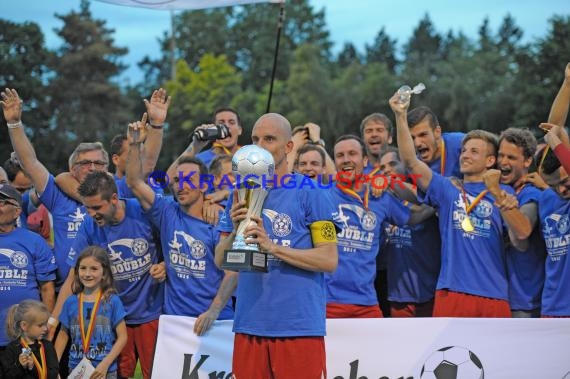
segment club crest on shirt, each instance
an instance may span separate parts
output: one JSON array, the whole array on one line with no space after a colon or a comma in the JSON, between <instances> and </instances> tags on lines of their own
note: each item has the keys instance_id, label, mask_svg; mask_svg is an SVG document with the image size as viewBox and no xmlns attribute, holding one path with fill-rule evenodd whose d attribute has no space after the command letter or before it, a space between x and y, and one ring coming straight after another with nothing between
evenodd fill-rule
<instances>
[{"instance_id":1,"label":"club crest on shirt","mask_svg":"<svg viewBox=\"0 0 570 379\"><path fill-rule=\"evenodd\" d=\"M26 254L22 252L18 251L13 251L12 256L11 254L10 260L13 265L18 268L23 268L27 266L28 264L28 258Z\"/></svg>"},{"instance_id":2,"label":"club crest on shirt","mask_svg":"<svg viewBox=\"0 0 570 379\"><path fill-rule=\"evenodd\" d=\"M488 201L484 199L481 199L479 203L478 203L473 211L479 218L486 218L490 217L493 211L493 205ZM470 200L470 201L474 199L469 196Z\"/></svg>"},{"instance_id":3,"label":"club crest on shirt","mask_svg":"<svg viewBox=\"0 0 570 379\"><path fill-rule=\"evenodd\" d=\"M137 238L132 241L131 251L132 250L134 255L139 256L139 257L145 254L148 250L149 246L148 242L144 239L140 238Z\"/></svg>"},{"instance_id":4,"label":"club crest on shirt","mask_svg":"<svg viewBox=\"0 0 570 379\"><path fill-rule=\"evenodd\" d=\"M196 259L202 259L206 254L207 250L205 244L201 241L196 239L183 231L177 230L174 233L172 241L169 242L169 246L177 252L175 253L180 253L180 249L183 245L178 240L177 236L182 237L182 240L186 243L190 250L192 257Z\"/></svg>"},{"instance_id":5,"label":"club crest on shirt","mask_svg":"<svg viewBox=\"0 0 570 379\"><path fill-rule=\"evenodd\" d=\"M377 220L376 214L372 211L367 211L361 207L357 205L351 204L338 204L338 212L333 212L333 219L337 222L342 223L344 229L349 229L348 221L350 220L350 216L344 213L345 211L349 211L355 214L358 218L359 223L365 231L372 231L376 228Z\"/></svg>"},{"instance_id":6,"label":"club crest on shirt","mask_svg":"<svg viewBox=\"0 0 570 379\"><path fill-rule=\"evenodd\" d=\"M272 227L272 231L275 236L280 237L284 237L290 234L292 229L292 221L289 215L283 213L279 213L273 210L265 209L261 212L270 219Z\"/></svg>"}]
</instances>

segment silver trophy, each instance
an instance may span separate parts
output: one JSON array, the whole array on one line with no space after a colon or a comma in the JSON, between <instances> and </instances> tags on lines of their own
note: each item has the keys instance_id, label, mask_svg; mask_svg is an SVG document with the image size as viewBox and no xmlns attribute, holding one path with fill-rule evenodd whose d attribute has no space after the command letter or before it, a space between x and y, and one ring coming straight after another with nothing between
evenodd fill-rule
<instances>
[{"instance_id":1,"label":"silver trophy","mask_svg":"<svg viewBox=\"0 0 570 379\"><path fill-rule=\"evenodd\" d=\"M238 225L235 238L231 249L224 252L223 269L234 271L256 271L267 272L267 254L262 252L257 244L248 242L253 237L245 235L245 230L250 224L255 223L251 218L254 216L261 217L262 208L270 187L265 185L268 181L272 181L274 176L274 161L272 155L266 150L255 145L248 145L239 149L232 158L232 172L237 179L236 186L239 201L245 200L247 211L246 218Z\"/></svg>"},{"instance_id":2,"label":"silver trophy","mask_svg":"<svg viewBox=\"0 0 570 379\"><path fill-rule=\"evenodd\" d=\"M418 83L417 85L412 88L408 85L404 85L399 88L397 92L399 96L398 103L401 104L405 104L409 102L412 94L419 94L425 90L426 88L424 84L422 83Z\"/></svg>"}]
</instances>

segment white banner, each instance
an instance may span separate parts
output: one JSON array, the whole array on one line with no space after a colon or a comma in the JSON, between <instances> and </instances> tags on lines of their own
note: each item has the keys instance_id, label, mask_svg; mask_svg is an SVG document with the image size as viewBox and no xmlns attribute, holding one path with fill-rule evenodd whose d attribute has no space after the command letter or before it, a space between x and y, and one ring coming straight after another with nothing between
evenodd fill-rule
<instances>
[{"instance_id":1,"label":"white banner","mask_svg":"<svg viewBox=\"0 0 570 379\"><path fill-rule=\"evenodd\" d=\"M96 0L112 4L133 7L138 7L162 10L181 10L202 9L246 4L253 3L271 2L276 3L284 2L284 0Z\"/></svg>"},{"instance_id":2,"label":"white banner","mask_svg":"<svg viewBox=\"0 0 570 379\"><path fill-rule=\"evenodd\" d=\"M570 341L570 319L490 319L438 318L388 319L355 319L327 320L327 334L326 341L328 378L333 379L481 379L485 378L498 379L509 378L526 379L570 379L570 365L568 345ZM231 378L231 355L233 340L230 321L220 321L203 337L196 337L192 331L194 319L180 316L161 316L152 379L188 379Z\"/></svg>"}]
</instances>

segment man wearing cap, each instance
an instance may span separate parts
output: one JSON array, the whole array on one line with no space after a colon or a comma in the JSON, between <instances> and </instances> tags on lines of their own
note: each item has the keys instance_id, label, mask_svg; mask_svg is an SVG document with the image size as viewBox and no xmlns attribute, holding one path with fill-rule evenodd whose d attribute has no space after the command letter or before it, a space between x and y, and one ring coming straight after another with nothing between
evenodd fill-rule
<instances>
[{"instance_id":1,"label":"man wearing cap","mask_svg":"<svg viewBox=\"0 0 570 379\"><path fill-rule=\"evenodd\" d=\"M13 187L7 184L0 184L0 252L0 291L2 298L0 305L0 323L4 326L7 311L13 304L17 304L24 299L35 299L40 300L52 311L55 301L55 295L54 282L56 275L55 259L51 250L43 238L35 233L23 228L17 228L16 221L21 212L22 198L19 192ZM5 333L5 328L0 328L0 352L10 341Z\"/></svg>"}]
</instances>

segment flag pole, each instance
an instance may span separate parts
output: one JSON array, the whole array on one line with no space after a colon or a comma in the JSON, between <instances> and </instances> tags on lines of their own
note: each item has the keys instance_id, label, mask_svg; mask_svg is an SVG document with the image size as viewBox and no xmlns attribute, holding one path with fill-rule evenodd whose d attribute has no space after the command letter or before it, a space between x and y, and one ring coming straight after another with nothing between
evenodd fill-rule
<instances>
[{"instance_id":1,"label":"flag pole","mask_svg":"<svg viewBox=\"0 0 570 379\"><path fill-rule=\"evenodd\" d=\"M275 77L276 73L280 41L281 33L284 21L285 14L284 10L285 4L285 0L280 1L280 9L278 22L277 35L274 53L273 65L270 83L266 113L269 113L271 104L273 90Z\"/></svg>"}]
</instances>

